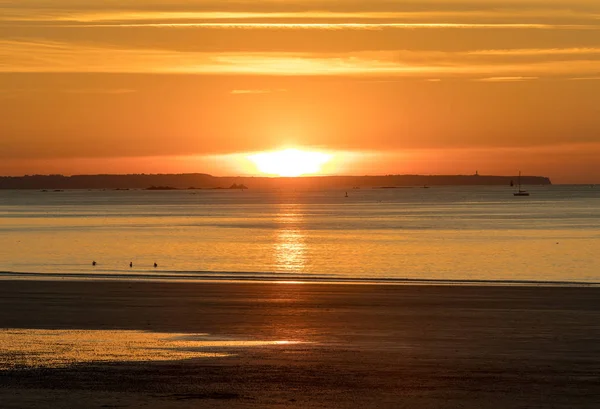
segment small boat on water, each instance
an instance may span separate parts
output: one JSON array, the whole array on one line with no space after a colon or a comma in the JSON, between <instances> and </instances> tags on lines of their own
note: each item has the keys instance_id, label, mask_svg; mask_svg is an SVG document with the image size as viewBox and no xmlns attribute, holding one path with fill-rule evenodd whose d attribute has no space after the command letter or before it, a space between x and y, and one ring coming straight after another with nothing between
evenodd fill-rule
<instances>
[{"instance_id":1,"label":"small boat on water","mask_svg":"<svg viewBox=\"0 0 600 409\"><path fill-rule=\"evenodd\" d=\"M513 193L514 196L530 196L529 192L526 191L521 188L521 173L519 170L518 184L518 188L517 192Z\"/></svg>"}]
</instances>

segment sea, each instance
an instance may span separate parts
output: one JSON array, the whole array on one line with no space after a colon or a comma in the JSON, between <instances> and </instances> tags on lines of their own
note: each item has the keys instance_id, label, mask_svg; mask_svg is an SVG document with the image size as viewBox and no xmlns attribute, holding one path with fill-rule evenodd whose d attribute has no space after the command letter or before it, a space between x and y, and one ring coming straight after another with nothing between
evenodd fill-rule
<instances>
[{"instance_id":1,"label":"sea","mask_svg":"<svg viewBox=\"0 0 600 409\"><path fill-rule=\"evenodd\" d=\"M600 186L580 185L528 186L530 197L514 197L512 188L501 186L406 188L385 189L363 188L344 190L187 190L165 191L129 190L68 190L62 191L0 190L0 276L12 278L151 280L231 280L299 282L406 283L476 283L596 285L600 283Z\"/></svg>"}]
</instances>

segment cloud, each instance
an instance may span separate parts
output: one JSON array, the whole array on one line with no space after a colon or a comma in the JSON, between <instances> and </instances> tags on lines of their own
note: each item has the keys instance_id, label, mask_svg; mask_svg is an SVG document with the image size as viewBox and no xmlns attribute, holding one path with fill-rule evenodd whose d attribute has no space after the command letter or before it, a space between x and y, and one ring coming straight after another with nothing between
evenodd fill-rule
<instances>
[{"instance_id":1,"label":"cloud","mask_svg":"<svg viewBox=\"0 0 600 409\"><path fill-rule=\"evenodd\" d=\"M59 24L37 25L37 27L56 28L174 28L196 28L219 29L250 30L331 30L373 30L396 29L522 29L549 30L583 30L600 31L600 25L590 24L556 24L534 23L363 23L359 22L353 23L304 23L234 22L225 22L221 23L209 22L182 23L178 22L132 23L116 22L112 23Z\"/></svg>"},{"instance_id":2,"label":"cloud","mask_svg":"<svg viewBox=\"0 0 600 409\"><path fill-rule=\"evenodd\" d=\"M569 60L561 59L556 60L522 61L505 58L501 60L488 61L486 56L472 56L468 53L417 52L407 51L385 51L334 53L300 53L262 52L258 53L228 52L186 52L158 49L128 49L87 44L47 41L0 40L0 72L52 72L143 73L230 74L285 76L356 76L436 78L442 76L476 78L481 76L498 80L547 76L585 77L597 75L600 68L600 60L587 58L583 55L572 54L579 58Z\"/></svg>"},{"instance_id":3,"label":"cloud","mask_svg":"<svg viewBox=\"0 0 600 409\"><path fill-rule=\"evenodd\" d=\"M3 8L2 21L60 21L83 22L121 21L232 20L283 20L287 19L304 20L361 20L451 20L455 19L488 20L521 20L525 19L570 20L592 21L600 16L600 6L593 0L579 2L570 0L546 1L522 1L495 3L491 1L482 2L473 0L460 2L442 1L397 2L372 0L368 2L360 1L303 1L299 2L287 1L220 1L216 2L202 1L188 1L184 3L172 1L155 4L151 1L113 2L90 0L83 2L54 2L43 4L30 0L26 2L14 0L0 2Z\"/></svg>"},{"instance_id":4,"label":"cloud","mask_svg":"<svg viewBox=\"0 0 600 409\"><path fill-rule=\"evenodd\" d=\"M324 11L299 11L293 12L271 11L266 12L240 11L235 12L227 11L127 11L71 12L58 11L48 12L32 15L30 10L19 12L8 13L0 17L0 21L15 22L59 22L92 23L111 22L111 23L143 21L163 22L190 21L202 22L220 20L248 20L265 22L279 20L349 20L353 21L368 20L392 21L397 20L437 20L502 18L545 17L564 17L566 12L557 10L547 11L516 10L466 11L409 11L405 12L393 11L360 11L356 12ZM590 17L581 13L571 13L569 15L583 19Z\"/></svg>"},{"instance_id":5,"label":"cloud","mask_svg":"<svg viewBox=\"0 0 600 409\"><path fill-rule=\"evenodd\" d=\"M517 76L515 77L490 77L486 78L474 79L474 81L485 82L513 82L530 81L540 79L537 77L525 77Z\"/></svg>"},{"instance_id":6,"label":"cloud","mask_svg":"<svg viewBox=\"0 0 600 409\"><path fill-rule=\"evenodd\" d=\"M581 48L556 48L534 49L507 49L485 50L479 50L467 52L468 55L487 56L501 56L505 57L520 56L554 56L577 55L585 55L600 54L600 48L590 47L591 48L583 47Z\"/></svg>"},{"instance_id":7,"label":"cloud","mask_svg":"<svg viewBox=\"0 0 600 409\"><path fill-rule=\"evenodd\" d=\"M316 2L312 1L289 2L269 1L241 2L186 2L181 4L173 3L132 2L123 4L91 2L75 2L62 6L29 2L30 6L23 6L22 2L7 2L0 17L0 22L8 26L69 27L89 28L94 27L122 27L127 28L156 27L171 28L192 27L242 29L298 29L329 30L336 29L369 30L391 28L402 29L421 28L490 29L540 29L597 30L600 23L600 6L588 1L579 4L563 1L553 2L515 2L503 5L468 2L458 3L439 1L426 1L421 3L376 1L365 2L337 1Z\"/></svg>"}]
</instances>

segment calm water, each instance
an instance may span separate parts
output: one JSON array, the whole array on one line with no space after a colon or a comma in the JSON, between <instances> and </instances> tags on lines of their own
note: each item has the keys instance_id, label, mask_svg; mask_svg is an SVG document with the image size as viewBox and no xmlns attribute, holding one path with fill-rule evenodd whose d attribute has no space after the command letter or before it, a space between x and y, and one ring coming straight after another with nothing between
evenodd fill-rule
<instances>
[{"instance_id":1,"label":"calm water","mask_svg":"<svg viewBox=\"0 0 600 409\"><path fill-rule=\"evenodd\" d=\"M254 277L346 279L376 279L510 280L600 282L600 187L580 186L530 187L532 197L516 198L509 187L449 187L425 189L371 189L351 190L347 199L340 190L300 192L270 191L68 191L62 192L0 191L0 271L128 276L244 278ZM94 269L91 265L93 259L99 263Z\"/></svg>"}]
</instances>

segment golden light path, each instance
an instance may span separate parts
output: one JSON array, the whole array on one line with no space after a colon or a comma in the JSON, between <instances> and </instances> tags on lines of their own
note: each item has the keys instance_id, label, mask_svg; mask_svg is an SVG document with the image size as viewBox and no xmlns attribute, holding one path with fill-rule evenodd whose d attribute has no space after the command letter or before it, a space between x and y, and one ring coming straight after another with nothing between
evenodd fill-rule
<instances>
[{"instance_id":1,"label":"golden light path","mask_svg":"<svg viewBox=\"0 0 600 409\"><path fill-rule=\"evenodd\" d=\"M248 156L248 159L254 163L259 171L265 174L286 177L294 177L304 175L318 174L324 165L332 159L333 155L321 152L307 151L296 149L286 149L284 150L260 153Z\"/></svg>"}]
</instances>

